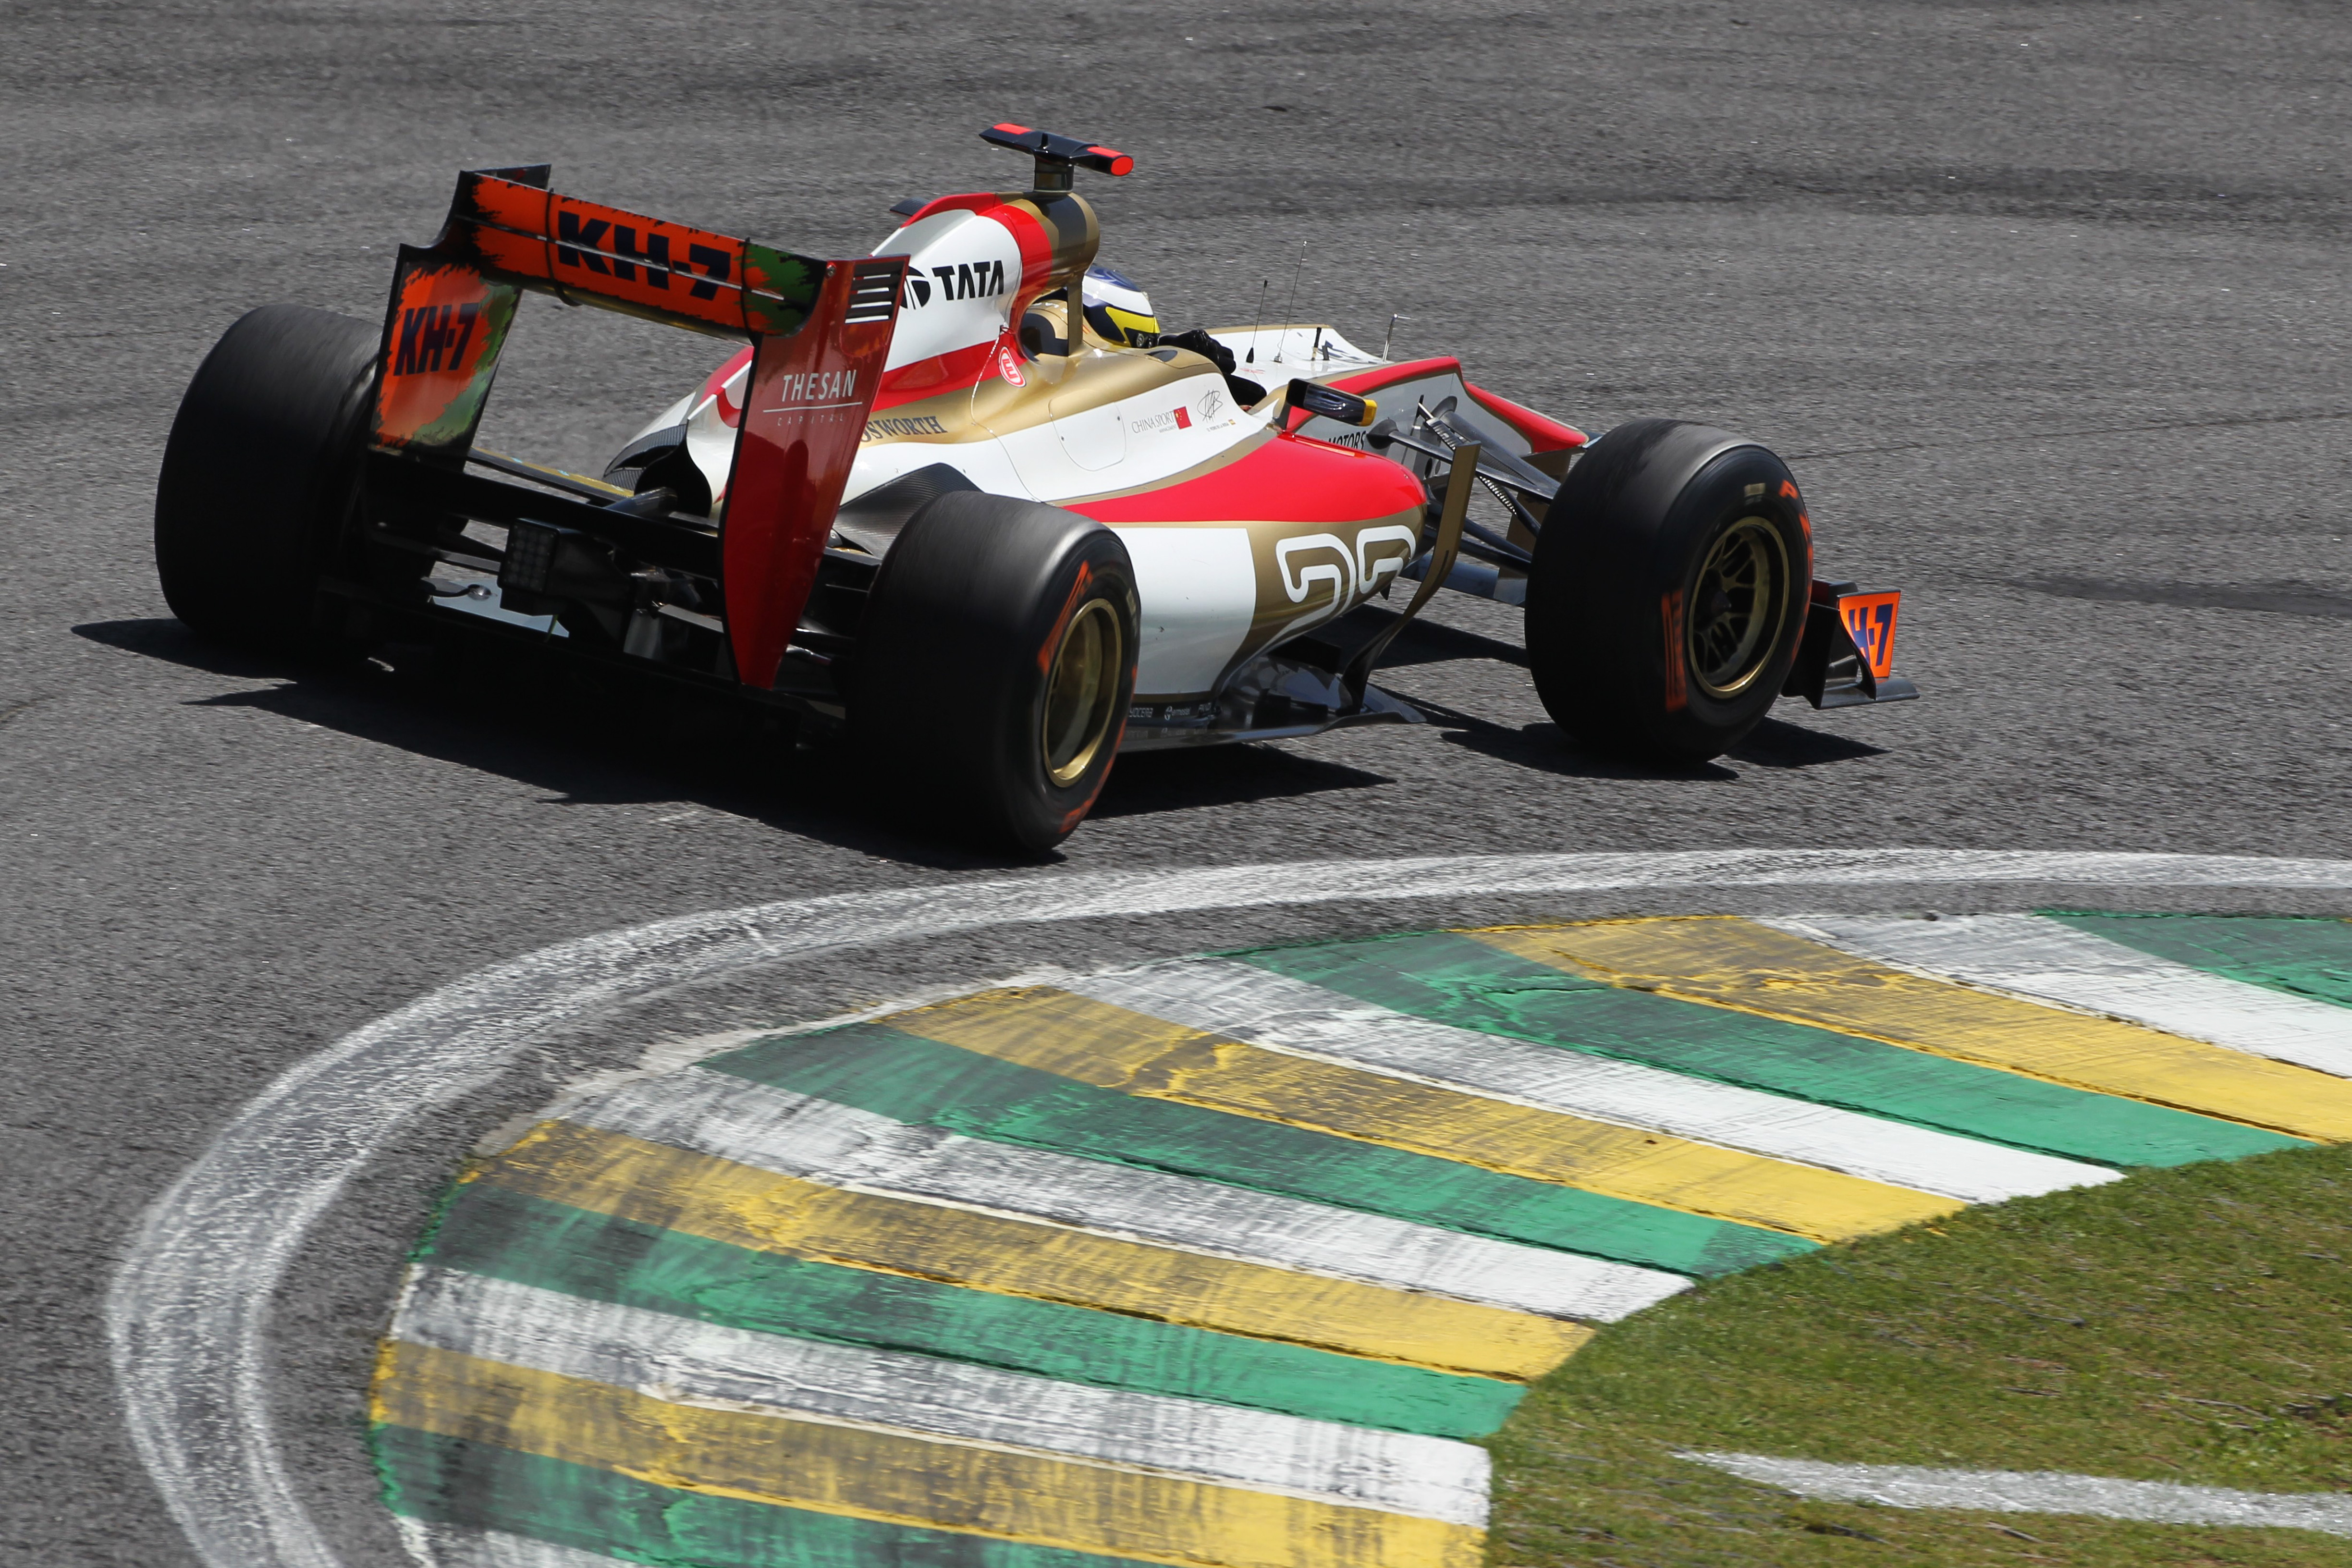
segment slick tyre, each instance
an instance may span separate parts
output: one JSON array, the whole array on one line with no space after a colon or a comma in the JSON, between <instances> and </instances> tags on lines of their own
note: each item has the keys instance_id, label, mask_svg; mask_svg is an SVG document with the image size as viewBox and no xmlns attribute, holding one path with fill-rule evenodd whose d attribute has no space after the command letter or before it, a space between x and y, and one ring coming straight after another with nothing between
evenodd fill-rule
<instances>
[{"instance_id":1,"label":"slick tyre","mask_svg":"<svg viewBox=\"0 0 2352 1568\"><path fill-rule=\"evenodd\" d=\"M1534 550L1526 605L1526 643L1535 683L1547 710L1568 734L1593 748L1646 760L1692 763L1722 754L1759 722L1781 690L1802 630L1812 571L1810 526L1801 495L1786 466L1768 449L1721 430L1664 419L1643 419L1611 429L1570 471Z\"/></svg>"},{"instance_id":2,"label":"slick tyre","mask_svg":"<svg viewBox=\"0 0 2352 1568\"><path fill-rule=\"evenodd\" d=\"M175 616L199 634L252 649L318 656L352 651L322 624L316 586L334 561L356 495L381 328L351 318L299 306L275 305L254 310L232 325L204 361L184 397L168 437L157 488L153 531L157 567L166 602Z\"/></svg>"},{"instance_id":3,"label":"slick tyre","mask_svg":"<svg viewBox=\"0 0 2352 1568\"><path fill-rule=\"evenodd\" d=\"M1072 833L1097 799L1123 733L1137 659L1139 601L1127 548L1108 528L1060 508L973 491L955 491L924 504L898 534L875 581L858 640L849 719L852 743L870 777L921 826L938 825L970 839L1043 853Z\"/></svg>"}]
</instances>

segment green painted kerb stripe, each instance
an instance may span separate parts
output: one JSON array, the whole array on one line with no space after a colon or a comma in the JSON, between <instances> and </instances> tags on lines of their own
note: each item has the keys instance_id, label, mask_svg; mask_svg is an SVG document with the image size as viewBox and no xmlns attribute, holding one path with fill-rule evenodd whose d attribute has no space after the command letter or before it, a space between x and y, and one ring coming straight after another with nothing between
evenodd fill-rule
<instances>
[{"instance_id":1,"label":"green painted kerb stripe","mask_svg":"<svg viewBox=\"0 0 2352 1568\"><path fill-rule=\"evenodd\" d=\"M2227 1121L2049 1083L1883 1043L1601 984L1517 958L1468 937L1444 931L1231 953L1230 957L1401 1012L1454 1026L1649 1065L2027 1148L2115 1165L2166 1166L2301 1146L2302 1141Z\"/></svg>"},{"instance_id":2,"label":"green painted kerb stripe","mask_svg":"<svg viewBox=\"0 0 2352 1568\"><path fill-rule=\"evenodd\" d=\"M979 1138L1205 1178L1444 1227L1701 1276L1721 1275L1812 1251L1809 1239L1257 1119L1109 1090L873 1024L770 1039L706 1061L702 1066L895 1119Z\"/></svg>"},{"instance_id":3,"label":"green painted kerb stripe","mask_svg":"<svg viewBox=\"0 0 2352 1568\"><path fill-rule=\"evenodd\" d=\"M417 1260L548 1289L749 1330L939 1356L1101 1386L1184 1396L1359 1426L1466 1438L1486 1436L1500 1426L1524 1392L1517 1384L1373 1361L1310 1348L759 1252L533 1197L481 1180L464 1184Z\"/></svg>"},{"instance_id":4,"label":"green painted kerb stripe","mask_svg":"<svg viewBox=\"0 0 2352 1568\"><path fill-rule=\"evenodd\" d=\"M2338 1005L2352 1006L2352 921L2330 918L2145 915L2045 911L2049 918L2144 952L2226 977Z\"/></svg>"},{"instance_id":5,"label":"green painted kerb stripe","mask_svg":"<svg viewBox=\"0 0 2352 1568\"><path fill-rule=\"evenodd\" d=\"M394 1511L426 1522L495 1530L667 1568L1144 1568L1131 1560L858 1519L667 1488L593 1468L381 1424L371 1432L371 1445L385 1498Z\"/></svg>"}]
</instances>

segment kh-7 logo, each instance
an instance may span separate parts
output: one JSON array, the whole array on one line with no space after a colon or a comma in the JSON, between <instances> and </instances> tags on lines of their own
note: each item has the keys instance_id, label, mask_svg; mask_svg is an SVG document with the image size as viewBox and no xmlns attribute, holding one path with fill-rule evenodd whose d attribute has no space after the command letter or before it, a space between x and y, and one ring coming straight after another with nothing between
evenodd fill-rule
<instances>
[{"instance_id":1,"label":"kh-7 logo","mask_svg":"<svg viewBox=\"0 0 2352 1568\"><path fill-rule=\"evenodd\" d=\"M688 241L685 261L674 262L670 254L672 235L649 226L640 245L636 227L607 219L584 220L577 211L558 208L556 263L613 277L621 281L635 281L641 269L646 285L667 291L672 272L690 281L689 297L706 300L716 298L720 286L729 282L732 258L725 249Z\"/></svg>"},{"instance_id":2,"label":"kh-7 logo","mask_svg":"<svg viewBox=\"0 0 2352 1568\"><path fill-rule=\"evenodd\" d=\"M414 306L403 311L391 374L437 374L446 365L452 372L461 371L481 308L476 301Z\"/></svg>"}]
</instances>

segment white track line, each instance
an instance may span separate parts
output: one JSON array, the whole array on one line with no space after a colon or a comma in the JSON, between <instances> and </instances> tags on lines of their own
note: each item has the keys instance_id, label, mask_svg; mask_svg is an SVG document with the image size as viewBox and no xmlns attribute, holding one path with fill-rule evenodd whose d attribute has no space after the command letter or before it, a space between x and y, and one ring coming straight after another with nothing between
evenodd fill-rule
<instances>
[{"instance_id":1,"label":"white track line","mask_svg":"<svg viewBox=\"0 0 2352 1568\"><path fill-rule=\"evenodd\" d=\"M390 1331L401 1341L628 1389L673 1403L752 1407L764 1414L880 1428L916 1437L1003 1447L1479 1527L1486 1521L1487 1454L1471 1443L1356 1427L1171 1396L1115 1391L907 1352L885 1352L751 1331L453 1271L420 1269Z\"/></svg>"},{"instance_id":2,"label":"white track line","mask_svg":"<svg viewBox=\"0 0 2352 1568\"><path fill-rule=\"evenodd\" d=\"M2058 921L2023 913L1914 919L1818 915L1763 921L1780 930L1917 973L2144 1025L2147 1027L2344 1077L2352 1077L2352 1009L2257 986L2145 953Z\"/></svg>"},{"instance_id":3,"label":"white track line","mask_svg":"<svg viewBox=\"0 0 2352 1568\"><path fill-rule=\"evenodd\" d=\"M1652 1068L1424 1021L1234 961L1186 959L1096 974L1055 978L1066 990L1183 1025L1354 1068L1532 1106L1654 1131L1976 1203L1990 1202L2113 1181L2121 1172Z\"/></svg>"},{"instance_id":4,"label":"white track line","mask_svg":"<svg viewBox=\"0 0 2352 1568\"><path fill-rule=\"evenodd\" d=\"M2337 1493L2269 1493L2050 1472L1948 1469L1886 1465L1846 1465L1729 1453L1687 1452L1677 1457L1822 1500L1868 1501L1898 1508L2074 1514L2149 1522L2286 1528L2352 1536L2352 1495Z\"/></svg>"},{"instance_id":5,"label":"white track line","mask_svg":"<svg viewBox=\"0 0 2352 1568\"><path fill-rule=\"evenodd\" d=\"M1547 1316L1614 1321L1688 1288L1689 1280L1668 1272L1475 1236L1192 1177L962 1137L696 1067L567 1103L555 1113L569 1121L852 1191L954 1206L1293 1271L1314 1273Z\"/></svg>"},{"instance_id":6,"label":"white track line","mask_svg":"<svg viewBox=\"0 0 2352 1568\"><path fill-rule=\"evenodd\" d=\"M1630 889L1712 894L1738 887L2086 886L2352 890L2352 861L2133 853L1842 848L1457 856L1035 876L808 899L686 916L556 944L478 972L358 1028L285 1071L242 1108L145 1215L128 1242L105 1307L110 1347L131 1443L193 1548L213 1568L334 1568L337 1558L301 1505L278 1448L269 1400L268 1321L276 1290L308 1235L350 1182L414 1114L489 1084L536 1038L658 991L742 969L996 927L1276 906L1479 900Z\"/></svg>"}]
</instances>

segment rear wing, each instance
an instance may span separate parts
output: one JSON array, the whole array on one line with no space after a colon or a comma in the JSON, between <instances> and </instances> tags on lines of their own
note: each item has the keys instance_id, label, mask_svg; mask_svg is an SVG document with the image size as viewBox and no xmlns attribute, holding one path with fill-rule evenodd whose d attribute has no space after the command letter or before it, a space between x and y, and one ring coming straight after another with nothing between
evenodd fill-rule
<instances>
[{"instance_id":1,"label":"rear wing","mask_svg":"<svg viewBox=\"0 0 2352 1568\"><path fill-rule=\"evenodd\" d=\"M467 460L522 292L532 291L753 344L754 353L719 537L719 576L729 645L739 680L769 689L799 621L869 414L893 334L906 259L898 257L824 260L552 193L547 164L462 173L442 233L430 247L402 247L383 337L372 437L376 453L455 471Z\"/></svg>"}]
</instances>

